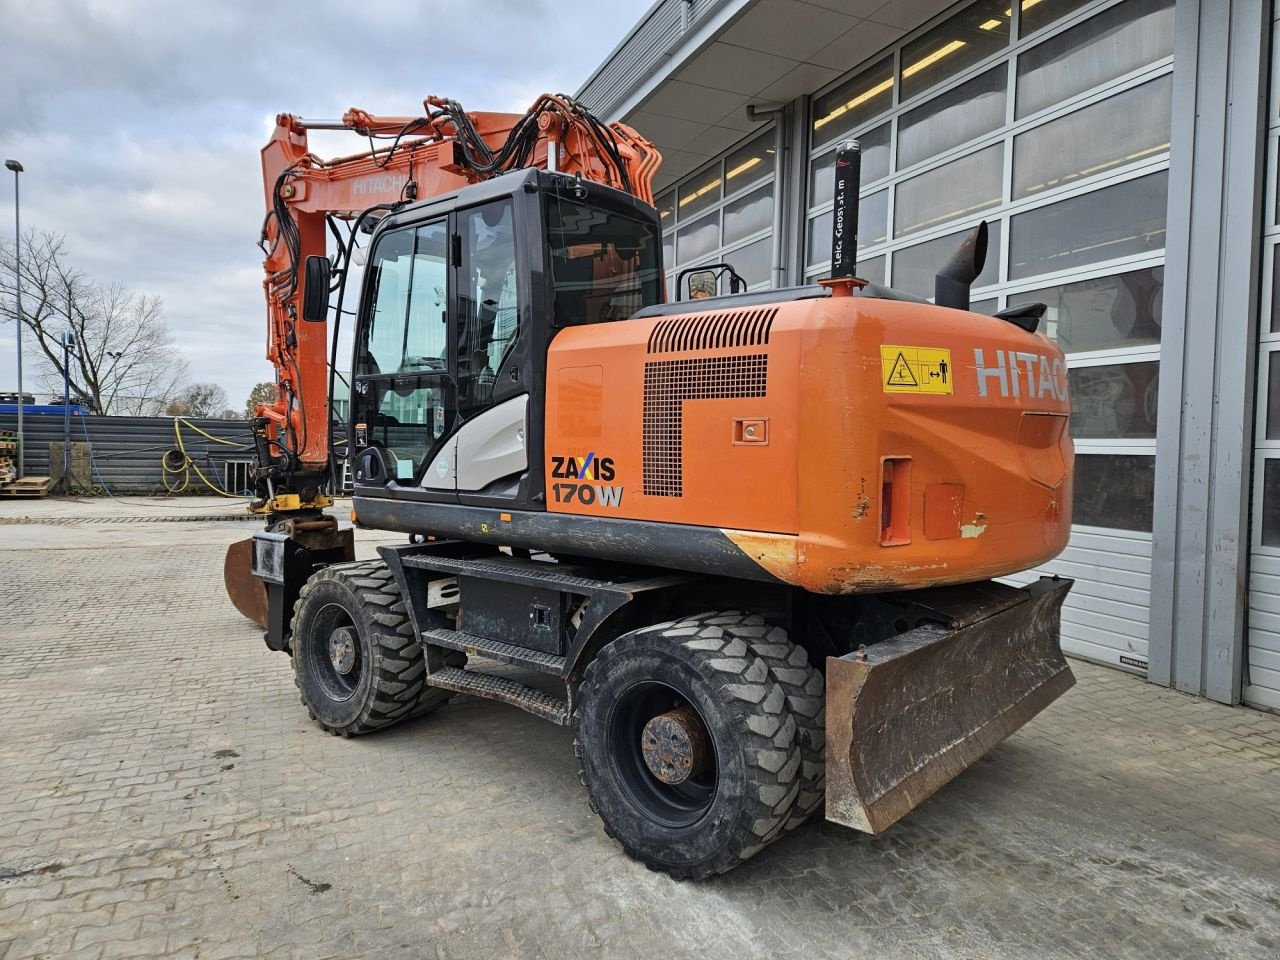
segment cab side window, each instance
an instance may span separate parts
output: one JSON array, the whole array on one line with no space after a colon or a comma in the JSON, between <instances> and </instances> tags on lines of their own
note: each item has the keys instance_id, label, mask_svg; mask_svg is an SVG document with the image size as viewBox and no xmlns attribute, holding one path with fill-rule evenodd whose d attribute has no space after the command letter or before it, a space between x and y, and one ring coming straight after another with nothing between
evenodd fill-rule
<instances>
[{"instance_id":1,"label":"cab side window","mask_svg":"<svg viewBox=\"0 0 1280 960\"><path fill-rule=\"evenodd\" d=\"M400 230L382 237L373 256L371 269L375 271L372 313L364 346L359 355L356 376L373 375L443 368L446 355L447 228L443 220L412 230Z\"/></svg>"},{"instance_id":2,"label":"cab side window","mask_svg":"<svg viewBox=\"0 0 1280 960\"><path fill-rule=\"evenodd\" d=\"M519 335L521 295L519 289L512 200L505 199L460 212L457 221L461 255L459 267L457 308L459 328L458 378L460 411L477 411L491 404L494 385Z\"/></svg>"}]
</instances>

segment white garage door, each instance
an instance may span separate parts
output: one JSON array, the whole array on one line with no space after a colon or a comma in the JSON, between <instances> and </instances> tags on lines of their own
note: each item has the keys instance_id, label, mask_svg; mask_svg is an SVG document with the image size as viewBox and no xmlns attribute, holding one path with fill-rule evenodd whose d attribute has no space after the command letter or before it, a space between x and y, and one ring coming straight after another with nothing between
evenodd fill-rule
<instances>
[{"instance_id":1,"label":"white garage door","mask_svg":"<svg viewBox=\"0 0 1280 960\"><path fill-rule=\"evenodd\" d=\"M1274 41L1280 38L1280 27L1273 36L1273 63L1268 121L1268 199L1263 217L1263 284L1260 309L1254 466L1247 644L1243 682L1243 700L1252 706L1280 711L1280 292L1277 288L1277 259L1280 255L1280 221L1277 217L1277 141L1280 136L1280 49Z\"/></svg>"},{"instance_id":2,"label":"white garage door","mask_svg":"<svg viewBox=\"0 0 1280 960\"><path fill-rule=\"evenodd\" d=\"M1150 597L1151 535L1074 527L1070 544L1060 557L1041 568L1006 579L1021 586L1043 575L1054 574L1076 580L1064 606L1062 617L1062 647L1068 654L1145 675L1147 671Z\"/></svg>"}]
</instances>

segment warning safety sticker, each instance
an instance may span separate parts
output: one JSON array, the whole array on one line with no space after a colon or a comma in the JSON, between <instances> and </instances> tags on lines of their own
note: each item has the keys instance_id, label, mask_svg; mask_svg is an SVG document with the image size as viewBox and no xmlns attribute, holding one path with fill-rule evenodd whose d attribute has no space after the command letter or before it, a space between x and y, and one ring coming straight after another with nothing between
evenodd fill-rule
<instances>
[{"instance_id":1,"label":"warning safety sticker","mask_svg":"<svg viewBox=\"0 0 1280 960\"><path fill-rule=\"evenodd\" d=\"M953 373L949 349L881 344L882 385L885 393L913 393L949 395L953 393Z\"/></svg>"}]
</instances>

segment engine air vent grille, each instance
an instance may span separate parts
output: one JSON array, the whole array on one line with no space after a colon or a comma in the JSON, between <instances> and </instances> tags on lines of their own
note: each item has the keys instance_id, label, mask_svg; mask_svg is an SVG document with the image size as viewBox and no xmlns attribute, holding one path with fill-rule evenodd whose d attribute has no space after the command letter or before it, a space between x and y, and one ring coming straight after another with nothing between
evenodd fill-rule
<instances>
[{"instance_id":1,"label":"engine air vent grille","mask_svg":"<svg viewBox=\"0 0 1280 960\"><path fill-rule=\"evenodd\" d=\"M651 354L693 351L717 350L733 347L759 347L769 344L771 327L777 311L775 307L673 317L662 320L656 324L649 337L647 352Z\"/></svg>"},{"instance_id":2,"label":"engine air vent grille","mask_svg":"<svg viewBox=\"0 0 1280 960\"><path fill-rule=\"evenodd\" d=\"M644 402L642 436L643 493L648 496L681 497L683 493L683 416L685 401L736 398L761 398L767 395L768 354L717 356L646 362L644 373Z\"/></svg>"}]
</instances>

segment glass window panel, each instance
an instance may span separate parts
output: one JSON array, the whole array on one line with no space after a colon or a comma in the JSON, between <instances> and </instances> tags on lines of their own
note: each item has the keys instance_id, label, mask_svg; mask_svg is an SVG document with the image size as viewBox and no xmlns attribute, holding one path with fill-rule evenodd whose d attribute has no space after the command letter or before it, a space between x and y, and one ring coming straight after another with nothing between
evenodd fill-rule
<instances>
[{"instance_id":1,"label":"glass window panel","mask_svg":"<svg viewBox=\"0 0 1280 960\"><path fill-rule=\"evenodd\" d=\"M973 301L970 305L969 311L984 314L990 316L995 314L998 309L998 298L990 298L985 300Z\"/></svg>"},{"instance_id":2,"label":"glass window panel","mask_svg":"<svg viewBox=\"0 0 1280 960\"><path fill-rule=\"evenodd\" d=\"M885 189L861 198L859 202L859 216L858 245L859 249L885 242L888 238L887 224L888 218L888 204L889 190ZM828 229L828 246L830 246L830 234Z\"/></svg>"},{"instance_id":3,"label":"glass window panel","mask_svg":"<svg viewBox=\"0 0 1280 960\"><path fill-rule=\"evenodd\" d=\"M1128 73L1144 65L1172 54L1173 44L1174 0L1126 0L1032 48L1018 57L1017 116L1023 117Z\"/></svg>"},{"instance_id":4,"label":"glass window panel","mask_svg":"<svg viewBox=\"0 0 1280 960\"><path fill-rule=\"evenodd\" d=\"M725 253L722 259L733 266L735 270L750 286L770 280L771 261L773 250L773 237L767 237Z\"/></svg>"},{"instance_id":5,"label":"glass window panel","mask_svg":"<svg viewBox=\"0 0 1280 960\"><path fill-rule=\"evenodd\" d=\"M862 160L860 180L862 184L868 184L889 175L890 143L890 124L885 124L860 134L857 138L861 147ZM835 152L831 151L815 159L811 165L809 206L817 206L832 200L834 195L834 172Z\"/></svg>"},{"instance_id":6,"label":"glass window panel","mask_svg":"<svg viewBox=\"0 0 1280 960\"><path fill-rule=\"evenodd\" d=\"M1280 243L1273 247L1273 267L1271 279L1271 319L1270 330L1274 333L1280 332Z\"/></svg>"},{"instance_id":7,"label":"glass window panel","mask_svg":"<svg viewBox=\"0 0 1280 960\"><path fill-rule=\"evenodd\" d=\"M725 162L725 194L729 195L773 174L775 170L775 144L774 133L770 130L729 155Z\"/></svg>"},{"instance_id":8,"label":"glass window panel","mask_svg":"<svg viewBox=\"0 0 1280 960\"><path fill-rule=\"evenodd\" d=\"M503 370L519 335L520 306L513 201L507 198L457 213L456 229L461 238L460 259L456 274L459 286L454 300L459 321L457 355L457 400L460 413L489 407L498 375ZM652 229L633 222L638 231L628 231L627 239L633 243L642 239L650 244L655 239ZM439 242L442 279L445 262L445 243ZM583 207L574 222L590 221ZM562 272L553 252L553 271L558 277ZM627 317L642 305L637 303L623 313ZM589 234L583 239L597 239Z\"/></svg>"},{"instance_id":9,"label":"glass window panel","mask_svg":"<svg viewBox=\"0 0 1280 960\"><path fill-rule=\"evenodd\" d=\"M383 235L374 250L371 266L372 300L370 322L362 329L362 340L357 349L356 376L361 378L356 398L356 416L371 421L370 442L385 448L395 458L397 479L413 478L445 433L449 418L444 403L443 372L446 366L446 289L449 283L447 223L443 220L413 230L405 229ZM506 226L510 226L510 200L500 202ZM510 300L515 307L515 275L513 271Z\"/></svg>"},{"instance_id":10,"label":"glass window panel","mask_svg":"<svg viewBox=\"0 0 1280 960\"><path fill-rule=\"evenodd\" d=\"M1073 524L1151 532L1154 494L1154 455L1077 454L1075 458Z\"/></svg>"},{"instance_id":11,"label":"glass window panel","mask_svg":"<svg viewBox=\"0 0 1280 960\"><path fill-rule=\"evenodd\" d=\"M1001 65L942 94L903 115L899 120L898 151L899 169L913 165L998 128L1004 124L1007 80L1008 73L1006 65Z\"/></svg>"},{"instance_id":12,"label":"glass window panel","mask_svg":"<svg viewBox=\"0 0 1280 960\"><path fill-rule=\"evenodd\" d=\"M893 255L893 287L925 298L932 298L934 294L934 280L937 270L944 265L972 230L968 229L896 251ZM983 270L973 285L974 289L997 283L1001 230L1001 224L997 221L988 224L988 256Z\"/></svg>"},{"instance_id":13,"label":"glass window panel","mask_svg":"<svg viewBox=\"0 0 1280 960\"><path fill-rule=\"evenodd\" d=\"M1266 440L1280 440L1280 351L1273 351L1268 354L1268 383L1266 405Z\"/></svg>"},{"instance_id":14,"label":"glass window panel","mask_svg":"<svg viewBox=\"0 0 1280 960\"><path fill-rule=\"evenodd\" d=\"M886 281L886 257L882 255L858 264L857 272L859 277L869 282L884 285Z\"/></svg>"},{"instance_id":15,"label":"glass window panel","mask_svg":"<svg viewBox=\"0 0 1280 960\"><path fill-rule=\"evenodd\" d=\"M1123 256L1158 251L1164 248L1168 175L1162 172L1111 186L1016 215L1012 219L1010 247L1010 279L1099 262Z\"/></svg>"},{"instance_id":16,"label":"glass window panel","mask_svg":"<svg viewBox=\"0 0 1280 960\"><path fill-rule=\"evenodd\" d=\"M1263 469L1262 514L1262 546L1280 546L1280 459L1265 459Z\"/></svg>"},{"instance_id":17,"label":"glass window panel","mask_svg":"<svg viewBox=\"0 0 1280 960\"><path fill-rule=\"evenodd\" d=\"M871 68L841 84L830 92L815 99L813 109L813 143L815 147L828 143L888 109L892 102L893 75L892 58L887 58Z\"/></svg>"},{"instance_id":18,"label":"glass window panel","mask_svg":"<svg viewBox=\"0 0 1280 960\"><path fill-rule=\"evenodd\" d=\"M663 269L669 269L675 265L675 237L674 233L669 233L663 237L662 241L663 257Z\"/></svg>"},{"instance_id":19,"label":"glass window panel","mask_svg":"<svg viewBox=\"0 0 1280 960\"><path fill-rule=\"evenodd\" d=\"M661 223L664 229L671 227L675 221L676 195L674 190L670 190L656 197L655 206L658 211Z\"/></svg>"},{"instance_id":20,"label":"glass window panel","mask_svg":"<svg viewBox=\"0 0 1280 960\"><path fill-rule=\"evenodd\" d=\"M901 55L902 72L901 85L901 99L906 100L1003 48L1009 42L1009 0L980 0L903 48Z\"/></svg>"},{"instance_id":21,"label":"glass window panel","mask_svg":"<svg viewBox=\"0 0 1280 960\"><path fill-rule=\"evenodd\" d=\"M1009 306L1042 301L1048 307L1042 329L1068 353L1151 345L1160 343L1163 288L1163 267L1154 267L1124 273L1117 275L1075 282L1009 295Z\"/></svg>"},{"instance_id":22,"label":"glass window panel","mask_svg":"<svg viewBox=\"0 0 1280 960\"><path fill-rule=\"evenodd\" d=\"M693 178L679 187L679 195L677 217L681 223L716 203L721 197L722 178L720 165L718 162L709 169Z\"/></svg>"},{"instance_id":23,"label":"glass window panel","mask_svg":"<svg viewBox=\"0 0 1280 960\"><path fill-rule=\"evenodd\" d=\"M1015 138L1013 196L1018 199L1120 166L1166 152L1170 146L1172 77L1167 75L1157 80L1129 90L1038 127Z\"/></svg>"},{"instance_id":24,"label":"glass window panel","mask_svg":"<svg viewBox=\"0 0 1280 960\"><path fill-rule=\"evenodd\" d=\"M857 266L857 275L868 282L883 285L885 281L886 256L881 255L865 261L860 261ZM830 269L812 274L807 278L808 282L815 283L820 279L827 279L830 275Z\"/></svg>"},{"instance_id":25,"label":"glass window panel","mask_svg":"<svg viewBox=\"0 0 1280 960\"><path fill-rule=\"evenodd\" d=\"M677 233L677 265L683 266L713 250L720 245L719 213L717 212L679 229Z\"/></svg>"},{"instance_id":26,"label":"glass window panel","mask_svg":"<svg viewBox=\"0 0 1280 960\"><path fill-rule=\"evenodd\" d=\"M1003 144L994 145L902 182L897 187L894 221L894 236L900 236L966 217L999 204L1002 200Z\"/></svg>"},{"instance_id":27,"label":"glass window panel","mask_svg":"<svg viewBox=\"0 0 1280 960\"><path fill-rule=\"evenodd\" d=\"M1101 366L1080 367L1069 369L1070 393L1072 406L1071 433L1076 439L1110 439L1155 438L1156 432L1158 378L1158 362L1150 361Z\"/></svg>"},{"instance_id":28,"label":"glass window panel","mask_svg":"<svg viewBox=\"0 0 1280 960\"><path fill-rule=\"evenodd\" d=\"M724 207L723 222L724 244L732 243L758 231L772 228L774 215L773 186L771 184L731 201Z\"/></svg>"},{"instance_id":29,"label":"glass window panel","mask_svg":"<svg viewBox=\"0 0 1280 960\"><path fill-rule=\"evenodd\" d=\"M1020 0L1021 15L1020 36L1025 37L1031 33L1092 2L1092 0Z\"/></svg>"},{"instance_id":30,"label":"glass window panel","mask_svg":"<svg viewBox=\"0 0 1280 960\"><path fill-rule=\"evenodd\" d=\"M358 353L355 372L357 376L397 372L402 368L405 351L410 285L414 255L414 233L405 229L384 234L379 240L371 259L370 306L370 320L363 330L364 340Z\"/></svg>"},{"instance_id":31,"label":"glass window panel","mask_svg":"<svg viewBox=\"0 0 1280 960\"><path fill-rule=\"evenodd\" d=\"M808 224L806 248L806 264L829 262L831 258L833 213L829 211L810 220Z\"/></svg>"},{"instance_id":32,"label":"glass window panel","mask_svg":"<svg viewBox=\"0 0 1280 960\"><path fill-rule=\"evenodd\" d=\"M887 238L887 214L888 190L886 189L859 199L859 212L858 250L885 242ZM833 212L827 211L809 221L807 241L807 264L830 261L831 255Z\"/></svg>"}]
</instances>

